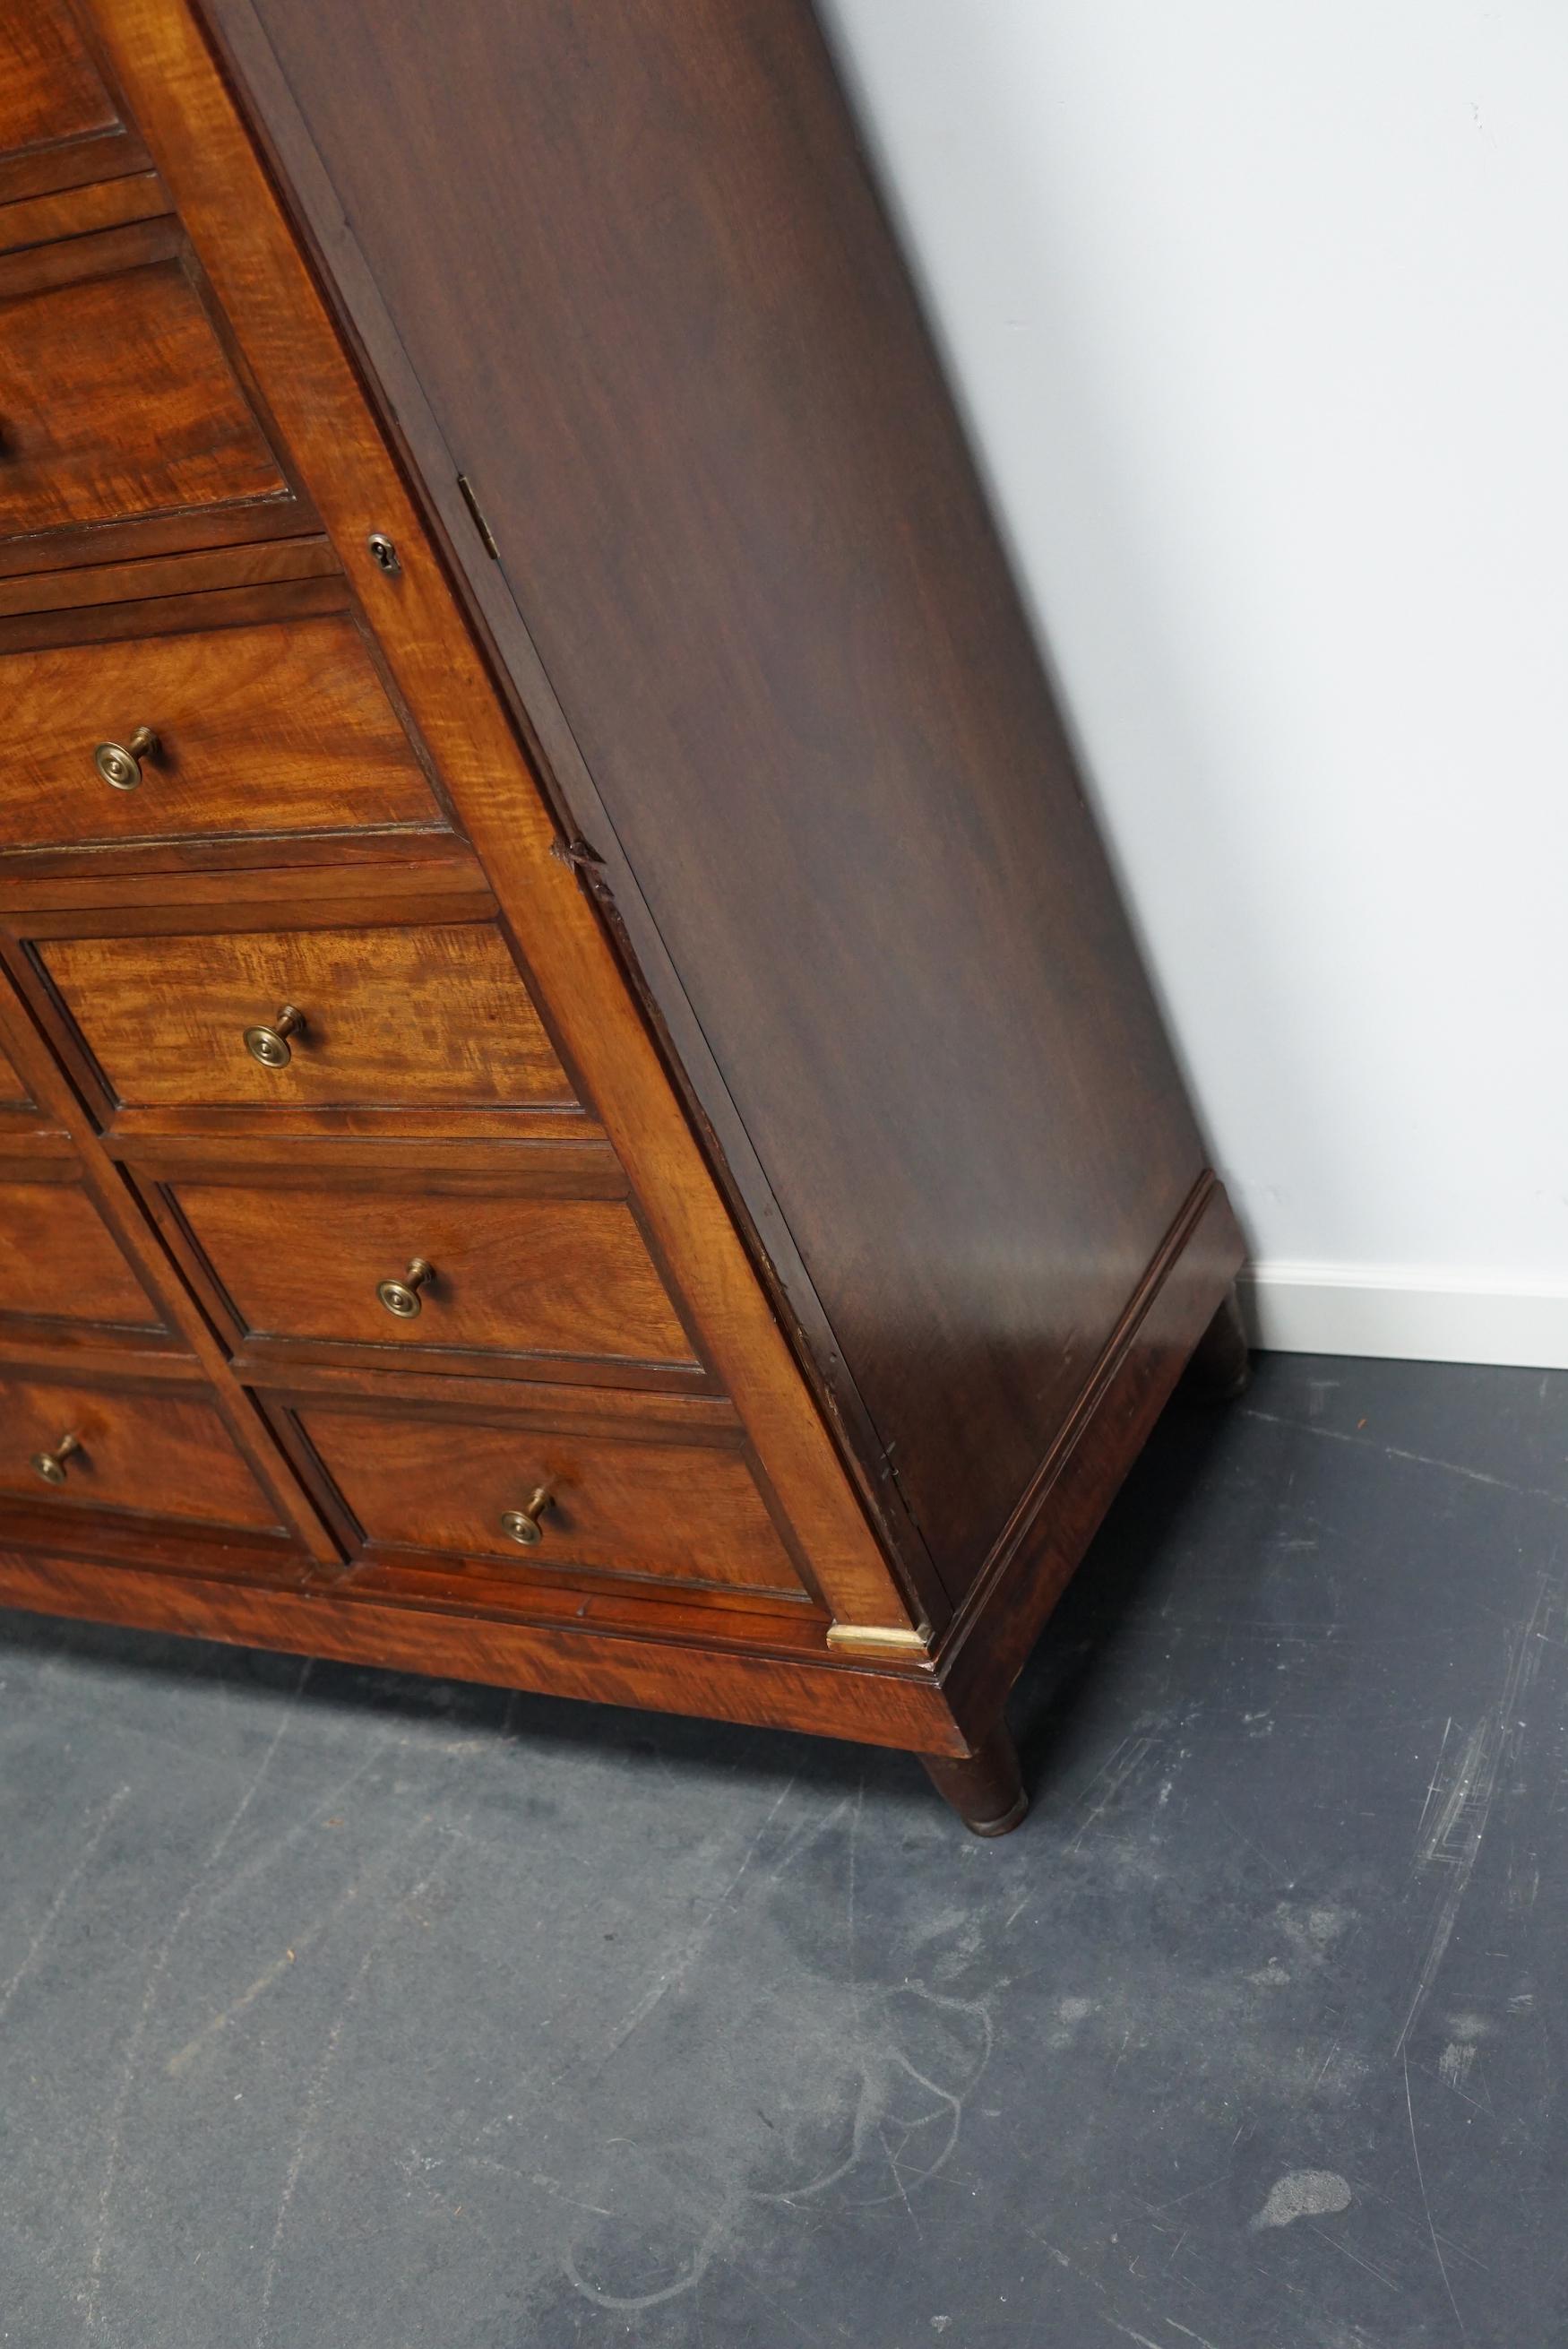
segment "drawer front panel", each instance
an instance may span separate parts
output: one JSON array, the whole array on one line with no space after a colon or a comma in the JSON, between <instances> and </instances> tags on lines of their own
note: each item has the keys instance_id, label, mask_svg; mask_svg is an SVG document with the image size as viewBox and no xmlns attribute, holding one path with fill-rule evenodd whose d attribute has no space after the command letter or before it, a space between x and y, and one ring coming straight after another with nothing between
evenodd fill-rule
<instances>
[{"instance_id":1,"label":"drawer front panel","mask_svg":"<svg viewBox=\"0 0 1568 2349\"><path fill-rule=\"evenodd\" d=\"M519 1569L604 1572L673 1583L799 1594L802 1588L743 1456L728 1446L667 1444L401 1418L386 1420L330 1406L304 1405L298 1409L300 1423L376 1553L403 1550L503 1562ZM502 1530L503 1515L528 1510L534 1494L547 1485L552 1497L538 1516L539 1542L520 1546Z\"/></svg>"},{"instance_id":2,"label":"drawer front panel","mask_svg":"<svg viewBox=\"0 0 1568 2349\"><path fill-rule=\"evenodd\" d=\"M162 1326L159 1314L83 1190L77 1184L19 1181L0 1179L0 1314L154 1330Z\"/></svg>"},{"instance_id":3,"label":"drawer front panel","mask_svg":"<svg viewBox=\"0 0 1568 2349\"><path fill-rule=\"evenodd\" d=\"M115 1096L124 1106L286 1108L567 1106L573 1096L503 940L492 925L473 924L190 936L79 938L49 942L38 953ZM277 1023L283 1007L294 1006L304 1024L287 1039L288 1061L276 1067L259 1063L244 1042L248 1030Z\"/></svg>"},{"instance_id":4,"label":"drawer front panel","mask_svg":"<svg viewBox=\"0 0 1568 2349\"><path fill-rule=\"evenodd\" d=\"M0 1496L34 1503L53 1501L64 1511L83 1507L106 1508L261 1531L276 1528L276 1516L234 1446L214 1406L200 1397L27 1381L6 1381L0 1389ZM51 1485L33 1464L36 1456L57 1456L61 1481ZM62 1444L74 1436L76 1447L61 1455Z\"/></svg>"},{"instance_id":5,"label":"drawer front panel","mask_svg":"<svg viewBox=\"0 0 1568 2349\"><path fill-rule=\"evenodd\" d=\"M223 350L187 264L173 256L131 268L120 267L0 299L0 352L4 353L5 462L0 471L0 538L6 567L50 561L52 534L211 509L239 508L288 497L288 483Z\"/></svg>"},{"instance_id":6,"label":"drawer front panel","mask_svg":"<svg viewBox=\"0 0 1568 2349\"><path fill-rule=\"evenodd\" d=\"M0 657L0 685L15 747L7 762L4 847L12 850L392 826L444 827L444 819L358 630L346 613L310 618L102 643L64 645ZM106 779L95 756L100 745L131 747L143 728L156 737L151 748L117 770L121 788Z\"/></svg>"},{"instance_id":7,"label":"drawer front panel","mask_svg":"<svg viewBox=\"0 0 1568 2349\"><path fill-rule=\"evenodd\" d=\"M117 128L117 116L108 93L92 64L63 0L0 0L0 160L36 149L85 140Z\"/></svg>"},{"instance_id":8,"label":"drawer front panel","mask_svg":"<svg viewBox=\"0 0 1568 2349\"><path fill-rule=\"evenodd\" d=\"M176 1203L248 1334L366 1344L466 1350L482 1370L495 1352L689 1364L695 1359L628 1207L618 1200L583 1201L273 1188L183 1182L173 1190ZM401 1319L377 1297L378 1283L405 1278L415 1259L431 1268L411 1294L418 1311Z\"/></svg>"}]
</instances>

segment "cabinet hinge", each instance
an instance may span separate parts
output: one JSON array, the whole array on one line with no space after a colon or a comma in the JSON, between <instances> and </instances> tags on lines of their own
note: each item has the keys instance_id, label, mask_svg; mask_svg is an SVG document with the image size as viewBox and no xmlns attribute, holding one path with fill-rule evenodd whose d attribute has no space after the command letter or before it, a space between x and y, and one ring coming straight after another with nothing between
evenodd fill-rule
<instances>
[{"instance_id":1,"label":"cabinet hinge","mask_svg":"<svg viewBox=\"0 0 1568 2349\"><path fill-rule=\"evenodd\" d=\"M471 484L466 475L459 473L457 477L457 483L473 522L488 554L491 559L499 562L499 549L492 533L480 507Z\"/></svg>"}]
</instances>

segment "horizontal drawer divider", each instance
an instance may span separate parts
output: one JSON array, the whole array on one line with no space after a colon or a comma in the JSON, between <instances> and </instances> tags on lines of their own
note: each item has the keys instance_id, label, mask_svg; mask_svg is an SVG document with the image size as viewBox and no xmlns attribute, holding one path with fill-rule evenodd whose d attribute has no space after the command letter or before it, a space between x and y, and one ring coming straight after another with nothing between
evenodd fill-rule
<instances>
[{"instance_id":1,"label":"horizontal drawer divider","mask_svg":"<svg viewBox=\"0 0 1568 2349\"><path fill-rule=\"evenodd\" d=\"M335 554L325 535L311 534L294 538L100 564L88 564L0 580L0 622L15 616L70 615L85 635L108 630L112 624L107 607L128 604L143 607L130 632L140 635L152 626L144 614L166 605L170 627L185 625L183 598L341 574ZM346 586L330 600L327 609L346 602Z\"/></svg>"},{"instance_id":2,"label":"horizontal drawer divider","mask_svg":"<svg viewBox=\"0 0 1568 2349\"><path fill-rule=\"evenodd\" d=\"M231 1356L232 1366L239 1379L258 1388L294 1383L296 1370L317 1367L379 1374L382 1369L398 1371L408 1359L416 1357L419 1374L435 1379L462 1379L464 1392L487 1372L474 1368L477 1361L486 1365L491 1381L502 1377L525 1386L558 1384L641 1392L704 1396L716 1392L711 1374L693 1361L659 1361L610 1355L563 1355L520 1350L387 1343L383 1350L366 1342L288 1337L256 1331L244 1338Z\"/></svg>"},{"instance_id":3,"label":"horizontal drawer divider","mask_svg":"<svg viewBox=\"0 0 1568 2349\"><path fill-rule=\"evenodd\" d=\"M143 1383L205 1390L205 1383L184 1340L175 1332L94 1322L85 1328L67 1321L0 1314L0 1371L7 1374L35 1373L53 1379L94 1378L99 1371L121 1383L131 1374Z\"/></svg>"},{"instance_id":4,"label":"horizontal drawer divider","mask_svg":"<svg viewBox=\"0 0 1568 2349\"><path fill-rule=\"evenodd\" d=\"M96 872L157 883L169 900L171 889L182 890L196 874L219 874L251 885L258 860L263 856L270 869L294 876L323 864L338 874L368 865L384 868L387 857L406 854L411 865L448 853L456 860L467 852L455 835L438 826L412 824L279 833L232 833L198 836L174 833L93 847L90 853ZM38 889L79 868L88 851L48 845L5 850L3 872L25 892Z\"/></svg>"},{"instance_id":5,"label":"horizontal drawer divider","mask_svg":"<svg viewBox=\"0 0 1568 2349\"><path fill-rule=\"evenodd\" d=\"M20 879L10 871L0 875L0 913L34 937L142 936L151 937L268 931L284 923L290 930L394 927L412 923L446 926L489 922L497 916L497 902L480 867L466 853L354 869L350 876L329 865L242 876L193 871L181 876L179 902L170 903L167 874Z\"/></svg>"},{"instance_id":6,"label":"horizontal drawer divider","mask_svg":"<svg viewBox=\"0 0 1568 2349\"><path fill-rule=\"evenodd\" d=\"M340 615L352 609L343 574L325 564L319 551L328 543L315 537L213 550L191 557L167 556L0 580L0 656L10 652L152 641L170 636ZM232 567L270 556L266 575L206 590L193 586L181 593L161 574L182 562L200 562L210 570L224 561ZM100 602L89 590L96 582L110 590ZM116 574L125 574L122 595L113 594ZM139 583L147 592L138 595L129 592ZM39 594L55 600L40 604Z\"/></svg>"},{"instance_id":7,"label":"horizontal drawer divider","mask_svg":"<svg viewBox=\"0 0 1568 2349\"><path fill-rule=\"evenodd\" d=\"M415 1149L449 1144L459 1152L484 1147L550 1146L561 1135L573 1146L603 1139L603 1128L581 1104L565 1101L480 1108L449 1107L414 1109L394 1104L253 1111L245 1106L111 1108L107 1114L106 1144L116 1158L149 1160L160 1155L168 1143L209 1142L232 1164L237 1147L256 1145L260 1167L269 1146L347 1142Z\"/></svg>"},{"instance_id":8,"label":"horizontal drawer divider","mask_svg":"<svg viewBox=\"0 0 1568 2349\"><path fill-rule=\"evenodd\" d=\"M511 1136L449 1140L390 1133L369 1140L312 1134L280 1143L258 1141L240 1152L215 1137L188 1134L163 1136L150 1147L117 1130L106 1139L110 1153L145 1183L167 1184L195 1176L209 1182L262 1183L277 1191L316 1188L325 1177L351 1175L355 1191L403 1192L416 1180L428 1196L503 1195L531 1198L619 1200L629 1196L629 1180L609 1142L573 1133L569 1138Z\"/></svg>"},{"instance_id":9,"label":"horizontal drawer divider","mask_svg":"<svg viewBox=\"0 0 1568 2349\"><path fill-rule=\"evenodd\" d=\"M148 171L16 199L0 205L0 254L8 254L166 215L174 210L166 188L155 172Z\"/></svg>"},{"instance_id":10,"label":"horizontal drawer divider","mask_svg":"<svg viewBox=\"0 0 1568 2349\"><path fill-rule=\"evenodd\" d=\"M420 1416L464 1424L525 1428L655 1444L710 1444L733 1450L744 1441L743 1425L732 1402L717 1394L663 1396L622 1385L563 1385L507 1378L452 1377L404 1369L379 1371L292 1359L272 1365L259 1364L245 1372L245 1383L273 1398L331 1398L334 1408L380 1418L406 1404L417 1406Z\"/></svg>"},{"instance_id":11,"label":"horizontal drawer divider","mask_svg":"<svg viewBox=\"0 0 1568 2349\"><path fill-rule=\"evenodd\" d=\"M607 1599L644 1599L659 1606L688 1607L696 1604L748 1621L809 1619L816 1625L826 1624L825 1611L809 1590L701 1581L676 1583L628 1567L619 1569L576 1567L551 1575L521 1556L515 1571L485 1558L458 1560L439 1553L382 1544L370 1546L358 1562L332 1582L335 1590L402 1596L504 1619L541 1619L539 1599L548 1589L559 1598L558 1614L579 1622ZM810 1641L814 1646L823 1636L818 1629Z\"/></svg>"},{"instance_id":12,"label":"horizontal drawer divider","mask_svg":"<svg viewBox=\"0 0 1568 2349\"><path fill-rule=\"evenodd\" d=\"M302 1583L310 1562L299 1546L284 1531L255 1531L106 1508L52 1512L47 1506L16 1500L0 1496L0 1553L12 1547L37 1550L113 1568L175 1569L204 1574L225 1569L237 1579L251 1583Z\"/></svg>"}]
</instances>

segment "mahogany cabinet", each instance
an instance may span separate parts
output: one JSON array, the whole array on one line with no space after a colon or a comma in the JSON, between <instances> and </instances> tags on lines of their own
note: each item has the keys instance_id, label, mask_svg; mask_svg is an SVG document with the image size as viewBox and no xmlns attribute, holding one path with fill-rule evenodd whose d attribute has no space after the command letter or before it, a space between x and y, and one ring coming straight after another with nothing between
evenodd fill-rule
<instances>
[{"instance_id":1,"label":"mahogany cabinet","mask_svg":"<svg viewBox=\"0 0 1568 2349\"><path fill-rule=\"evenodd\" d=\"M1245 1364L1231 1290L1242 1245L1190 1112L929 341L808 1L0 0L0 671L7 730L0 843L0 1599L8 1603L907 1748L978 1832L1002 1832L1024 1807L1000 1713L1010 1683L1157 1413L1194 1354L1222 1385Z\"/></svg>"}]
</instances>

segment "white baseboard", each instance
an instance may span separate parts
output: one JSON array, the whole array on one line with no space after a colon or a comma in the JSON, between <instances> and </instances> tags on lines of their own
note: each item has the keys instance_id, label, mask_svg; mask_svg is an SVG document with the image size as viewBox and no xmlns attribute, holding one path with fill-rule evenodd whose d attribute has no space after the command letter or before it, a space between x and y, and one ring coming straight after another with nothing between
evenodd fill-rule
<instances>
[{"instance_id":1,"label":"white baseboard","mask_svg":"<svg viewBox=\"0 0 1568 2349\"><path fill-rule=\"evenodd\" d=\"M1568 1369L1568 1288L1510 1286L1494 1277L1462 1278L1435 1268L1277 1262L1258 1263L1241 1277L1240 1296L1253 1344L1263 1350Z\"/></svg>"}]
</instances>

